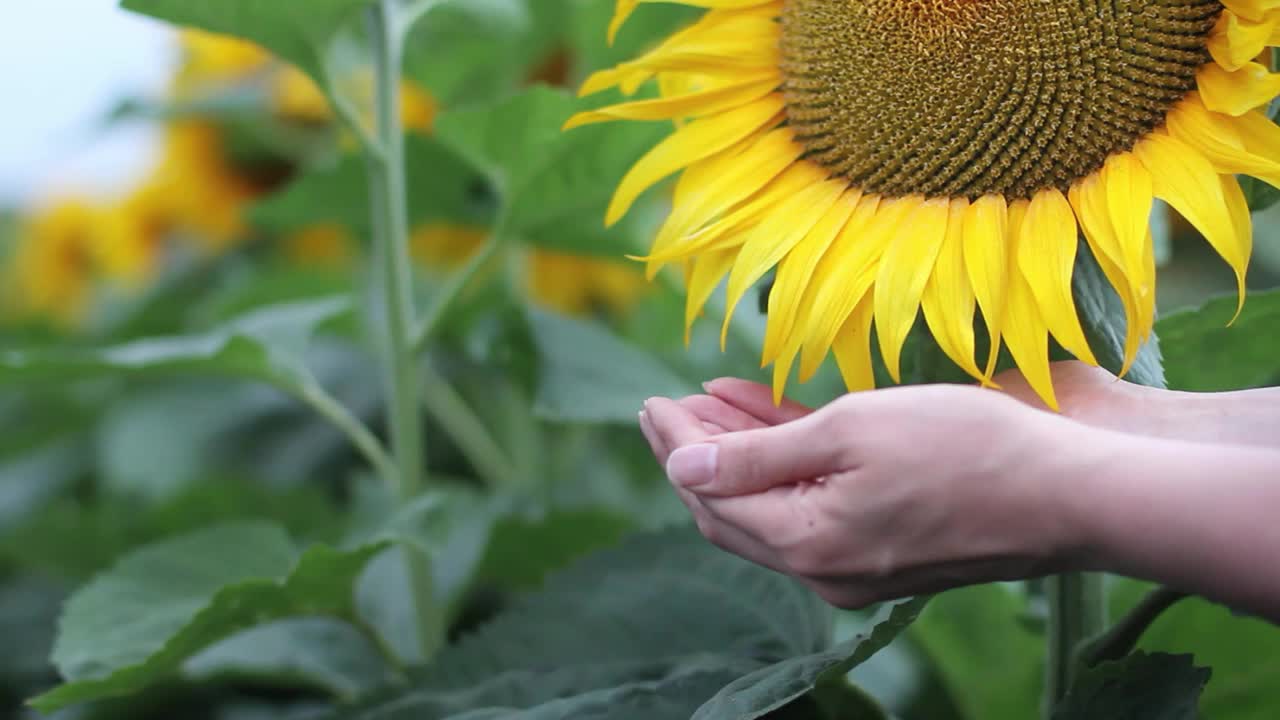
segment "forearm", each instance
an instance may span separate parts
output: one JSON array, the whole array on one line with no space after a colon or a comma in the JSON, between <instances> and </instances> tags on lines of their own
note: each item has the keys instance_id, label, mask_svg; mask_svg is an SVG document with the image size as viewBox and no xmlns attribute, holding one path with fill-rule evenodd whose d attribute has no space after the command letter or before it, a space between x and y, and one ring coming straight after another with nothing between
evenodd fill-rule
<instances>
[{"instance_id":1,"label":"forearm","mask_svg":"<svg viewBox=\"0 0 1280 720\"><path fill-rule=\"evenodd\" d=\"M1280 387L1222 393L1198 393L1142 389L1131 393L1127 415L1136 426L1133 430L1168 439L1280 448Z\"/></svg>"},{"instance_id":2,"label":"forearm","mask_svg":"<svg viewBox=\"0 0 1280 720\"><path fill-rule=\"evenodd\" d=\"M1143 438L1092 430L1094 445L1064 501L1079 531L1078 560L1086 568L1157 581L1280 622L1280 500L1280 450Z\"/></svg>"}]
</instances>

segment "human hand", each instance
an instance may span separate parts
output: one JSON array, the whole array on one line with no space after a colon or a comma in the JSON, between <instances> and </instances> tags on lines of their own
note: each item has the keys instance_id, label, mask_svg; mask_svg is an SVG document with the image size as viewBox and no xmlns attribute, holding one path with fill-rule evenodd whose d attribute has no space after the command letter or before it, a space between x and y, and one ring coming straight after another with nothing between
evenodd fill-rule
<instances>
[{"instance_id":1,"label":"human hand","mask_svg":"<svg viewBox=\"0 0 1280 720\"><path fill-rule=\"evenodd\" d=\"M1027 407L996 392L961 386L916 386L847 395L815 412L794 404L773 408L768 387L726 378L707 384L708 393L674 401L657 397L647 402L640 423L656 455L705 536L720 547L801 580L834 605L851 607L978 582L1036 576L1073 567L1080 540L1067 501L1071 476L1106 446L1087 436L1091 430L1067 419Z\"/></svg>"}]
</instances>

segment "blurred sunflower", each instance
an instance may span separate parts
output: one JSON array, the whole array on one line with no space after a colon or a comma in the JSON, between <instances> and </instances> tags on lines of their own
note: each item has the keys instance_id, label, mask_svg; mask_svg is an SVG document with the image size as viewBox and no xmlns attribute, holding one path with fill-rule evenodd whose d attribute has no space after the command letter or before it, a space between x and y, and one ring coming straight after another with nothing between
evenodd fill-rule
<instances>
[{"instance_id":1,"label":"blurred sunflower","mask_svg":"<svg viewBox=\"0 0 1280 720\"><path fill-rule=\"evenodd\" d=\"M163 187L153 183L137 188L125 198L104 211L102 219L102 241L96 249L97 260L103 275L130 290L138 290L156 274L161 264L165 242L174 220L169 203L169 192Z\"/></svg>"},{"instance_id":2,"label":"blurred sunflower","mask_svg":"<svg viewBox=\"0 0 1280 720\"><path fill-rule=\"evenodd\" d=\"M95 279L95 259L100 243L102 211L81 199L66 199L28 218L20 234L9 268L10 277L5 285L12 296L10 305L21 313L46 317L66 326L74 326L82 321L87 311Z\"/></svg>"},{"instance_id":3,"label":"blurred sunflower","mask_svg":"<svg viewBox=\"0 0 1280 720\"><path fill-rule=\"evenodd\" d=\"M272 100L275 112L281 116L293 120L320 124L332 122L333 118L332 110L327 99L311 78L295 68L290 67L283 70L272 79ZM408 80L403 80L401 86L401 117L403 126L409 131L430 132L437 110L435 101L423 88ZM373 102L374 85L371 73L364 73L347 83L344 92L348 93L358 107L371 107Z\"/></svg>"},{"instance_id":4,"label":"blurred sunflower","mask_svg":"<svg viewBox=\"0 0 1280 720\"><path fill-rule=\"evenodd\" d=\"M710 11L645 55L589 77L583 94L616 87L629 95L656 76L662 96L579 114L566 127L608 120L678 120L675 132L634 165L617 190L606 221L615 223L646 188L680 170L671 213L647 258L650 274L669 261L682 263L689 283L687 321L691 323L726 274L730 316L748 289L776 266L762 360L774 364L775 394L780 397L797 357L803 382L831 351L850 389L873 387L870 340L873 323L888 372L898 381L901 348L920 310L946 354L973 376L988 382L1002 341L1045 402L1057 406L1049 372L1048 336L1081 359L1096 363L1079 321L1070 286L1080 230L1126 308L1125 370L1154 325L1154 266L1148 221L1155 197L1164 200L1190 222L1236 271L1242 301L1252 240L1249 211L1234 172L1280 184L1280 131L1260 109L1280 92L1280 78L1254 59L1280 40L1280 3L1275 0L1150 0L1092 5L1047 0L862 0L674 0ZM979 309L993 343L984 369L976 359L973 319ZM618 0L611 36L642 1Z\"/></svg>"},{"instance_id":5,"label":"blurred sunflower","mask_svg":"<svg viewBox=\"0 0 1280 720\"><path fill-rule=\"evenodd\" d=\"M620 313L633 306L646 286L644 276L633 268L618 262L534 248L525 255L524 290L533 301L565 313L581 315L598 310ZM484 243L488 231L479 228L429 222L417 228L411 236L411 252L415 260L430 268L454 268L466 262Z\"/></svg>"}]
</instances>

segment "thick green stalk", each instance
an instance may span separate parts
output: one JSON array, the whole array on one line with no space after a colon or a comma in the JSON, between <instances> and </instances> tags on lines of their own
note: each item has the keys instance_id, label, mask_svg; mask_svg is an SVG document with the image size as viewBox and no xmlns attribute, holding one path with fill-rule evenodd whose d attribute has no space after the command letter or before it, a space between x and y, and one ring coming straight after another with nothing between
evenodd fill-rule
<instances>
[{"instance_id":1,"label":"thick green stalk","mask_svg":"<svg viewBox=\"0 0 1280 720\"><path fill-rule=\"evenodd\" d=\"M402 35L394 27L395 0L378 0L367 9L370 46L374 57L376 84L375 123L378 154L368 154L372 217L375 239L375 290L381 293L384 332L385 385L389 424L397 470L396 485L402 506L421 492L425 466L422 419L419 410L420 389L412 337L415 327L411 260L409 250L406 172L400 94L402 63ZM443 643L443 623L435 604L429 560L410 544L404 548L421 649L424 659Z\"/></svg>"},{"instance_id":2,"label":"thick green stalk","mask_svg":"<svg viewBox=\"0 0 1280 720\"><path fill-rule=\"evenodd\" d=\"M1086 642L1103 631L1106 624L1105 596L1102 576L1094 573L1066 573L1048 579L1046 585L1049 613L1047 636L1048 643L1043 714L1045 718L1051 717L1054 708L1070 687L1072 676L1077 666L1078 652Z\"/></svg>"}]
</instances>

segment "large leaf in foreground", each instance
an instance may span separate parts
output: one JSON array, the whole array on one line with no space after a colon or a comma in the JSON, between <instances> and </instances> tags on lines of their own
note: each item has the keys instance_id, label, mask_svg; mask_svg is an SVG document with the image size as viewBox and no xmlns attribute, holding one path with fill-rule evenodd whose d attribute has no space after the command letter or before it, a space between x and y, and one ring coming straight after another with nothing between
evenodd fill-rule
<instances>
[{"instance_id":1,"label":"large leaf in foreground","mask_svg":"<svg viewBox=\"0 0 1280 720\"><path fill-rule=\"evenodd\" d=\"M1280 291L1250 293L1240 317L1228 327L1238 304L1235 294L1211 300L1200 308L1172 314L1156 323L1163 343L1166 369L1171 389L1207 392L1244 389L1272 384L1280 378L1280 357L1273 340L1275 329L1280 326Z\"/></svg>"},{"instance_id":2,"label":"large leaf in foreground","mask_svg":"<svg viewBox=\"0 0 1280 720\"><path fill-rule=\"evenodd\" d=\"M297 614L349 614L354 580L379 545L367 546L347 552L317 545L301 552L283 530L274 525L257 523L221 526L152 545L134 552L73 595L65 607L52 659L68 683L35 699L32 704L43 712L92 699L135 692L174 673L183 661L211 644L257 623Z\"/></svg>"},{"instance_id":3,"label":"large leaf in foreground","mask_svg":"<svg viewBox=\"0 0 1280 720\"><path fill-rule=\"evenodd\" d=\"M351 312L351 304L348 298L326 298L272 306L250 313L208 333L146 339L100 349L81 350L60 348L0 352L0 385L26 386L32 383L55 383L123 376L168 375L188 373L256 379L289 389L300 388L310 377L303 366L301 357L317 328Z\"/></svg>"},{"instance_id":4,"label":"large leaf in foreground","mask_svg":"<svg viewBox=\"0 0 1280 720\"><path fill-rule=\"evenodd\" d=\"M843 676L885 647L915 620L928 601L929 597L919 597L890 606L887 617L874 625L868 633L858 635L834 647L815 653L793 657L760 669L727 685L694 715L694 720L754 720L795 700L824 683L840 682Z\"/></svg>"},{"instance_id":5,"label":"large leaf in foreground","mask_svg":"<svg viewBox=\"0 0 1280 720\"><path fill-rule=\"evenodd\" d=\"M685 720L726 684L771 663L824 650L830 638L829 611L809 592L791 580L717 550L690 529L638 536L617 548L592 555L551 578L544 588L442 654L408 683L335 716L355 720L387 720L465 717L572 718L607 712L608 717Z\"/></svg>"},{"instance_id":6,"label":"large leaf in foreground","mask_svg":"<svg viewBox=\"0 0 1280 720\"><path fill-rule=\"evenodd\" d=\"M1280 628L1261 619L1236 614L1226 607L1198 597L1189 597L1165 611L1143 634L1138 647L1147 652L1194 653L1198 664L1213 668L1214 674L1199 702L1204 716L1215 720L1271 720L1280 704L1280 684L1276 683L1277 671L1276 658L1280 658ZM1117 580L1112 587L1112 616L1120 616L1139 601L1151 588L1151 584L1128 580Z\"/></svg>"},{"instance_id":7,"label":"large leaf in foreground","mask_svg":"<svg viewBox=\"0 0 1280 720\"><path fill-rule=\"evenodd\" d=\"M1067 695L1054 711L1052 720L1095 720L1101 718L1123 718L1127 720L1197 720L1200 716L1197 707L1198 699L1211 674L1209 669L1195 666L1190 655L1136 653L1119 661L1107 662L1081 671Z\"/></svg>"}]
</instances>

